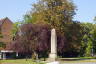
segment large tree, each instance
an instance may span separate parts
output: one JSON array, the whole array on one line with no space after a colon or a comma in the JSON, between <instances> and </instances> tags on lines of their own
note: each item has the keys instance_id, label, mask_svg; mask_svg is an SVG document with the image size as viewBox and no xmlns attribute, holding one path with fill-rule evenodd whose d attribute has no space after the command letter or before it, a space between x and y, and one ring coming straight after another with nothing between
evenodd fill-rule
<instances>
[{"instance_id":1,"label":"large tree","mask_svg":"<svg viewBox=\"0 0 96 64\"><path fill-rule=\"evenodd\" d=\"M50 34L50 27L47 26L49 25L39 24L25 24L21 25L21 26L15 38L13 43L11 45L12 48L10 49L14 49L13 50L26 55L29 55L33 53L38 53L38 54L42 52L42 53L46 53L44 54L45 56L48 52L50 43L49 40L50 42L50 36L49 38Z\"/></svg>"},{"instance_id":2,"label":"large tree","mask_svg":"<svg viewBox=\"0 0 96 64\"><path fill-rule=\"evenodd\" d=\"M72 22L73 17L75 14L75 8L76 8L71 0L38 0L36 4L33 4L33 6L32 11L27 15L26 13L25 18L26 21L27 19L27 22L30 22L30 19L32 23L36 23L41 22L47 23L51 25L51 27L55 28L61 31L62 31L66 30L64 29L66 25L68 22Z\"/></svg>"},{"instance_id":3,"label":"large tree","mask_svg":"<svg viewBox=\"0 0 96 64\"><path fill-rule=\"evenodd\" d=\"M92 56L94 52L95 53L96 53L95 49L96 51L96 45L95 47L96 43L95 39L96 37L96 33L95 35L96 31L96 27L95 29L96 24L88 23L82 23L81 25L85 28L81 31L83 31L82 35L83 35L82 39L81 43L82 42L81 52L82 50L81 55L82 56Z\"/></svg>"},{"instance_id":4,"label":"large tree","mask_svg":"<svg viewBox=\"0 0 96 64\"><path fill-rule=\"evenodd\" d=\"M73 18L75 14L76 7L72 1L70 0L38 0L37 3L33 4L32 11L31 9L30 13L26 14L24 18L24 22L27 23L37 24L40 23L47 24L51 26L51 28L55 28L57 32L58 36L59 34L58 39L58 41L59 39L58 44L59 49L58 47L59 50L57 50L61 53L58 53L63 55L65 51L66 52L67 51L68 53L65 53L69 55L75 52L77 52L78 53L80 49L82 36L81 31L82 27L81 27L79 22L73 21ZM60 40L62 42L59 42ZM76 55L75 53L74 55ZM63 52L60 52L61 51Z\"/></svg>"}]
</instances>

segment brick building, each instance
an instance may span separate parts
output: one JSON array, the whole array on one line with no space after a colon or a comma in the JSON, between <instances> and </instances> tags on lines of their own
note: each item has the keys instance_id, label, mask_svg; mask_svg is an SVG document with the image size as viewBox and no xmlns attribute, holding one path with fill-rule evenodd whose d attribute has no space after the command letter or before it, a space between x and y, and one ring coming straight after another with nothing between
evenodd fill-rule
<instances>
[{"instance_id":1,"label":"brick building","mask_svg":"<svg viewBox=\"0 0 96 64\"><path fill-rule=\"evenodd\" d=\"M0 59L6 59L8 55L9 58L12 53L12 51L6 50L6 45L12 42L12 33L13 25L12 21L8 18L7 17L3 19L0 19L0 43L2 47L2 44L5 44L5 48L3 47L4 48L0 47Z\"/></svg>"},{"instance_id":2,"label":"brick building","mask_svg":"<svg viewBox=\"0 0 96 64\"><path fill-rule=\"evenodd\" d=\"M13 25L12 21L8 18L7 17L5 18L0 20L0 42L4 43L5 44L12 42L12 33ZM2 35L2 36L1 37L1 35Z\"/></svg>"}]
</instances>

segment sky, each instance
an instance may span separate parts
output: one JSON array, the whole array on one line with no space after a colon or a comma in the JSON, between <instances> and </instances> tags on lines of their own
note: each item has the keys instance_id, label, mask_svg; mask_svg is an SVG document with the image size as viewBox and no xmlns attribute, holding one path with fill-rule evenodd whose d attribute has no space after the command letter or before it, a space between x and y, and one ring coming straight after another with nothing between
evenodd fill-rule
<instances>
[{"instance_id":1,"label":"sky","mask_svg":"<svg viewBox=\"0 0 96 64\"><path fill-rule=\"evenodd\" d=\"M32 7L32 3L35 3L37 1L35 0L0 0L0 19L1 19L5 17L9 17L9 19L10 19L14 22L22 20L24 15L29 11L30 11ZM74 20L77 20L83 22L93 22L93 19L96 15L96 0L73 0L74 4L77 6L76 15L74 16Z\"/></svg>"},{"instance_id":2,"label":"sky","mask_svg":"<svg viewBox=\"0 0 96 64\"><path fill-rule=\"evenodd\" d=\"M76 5L78 10L75 12L78 14L75 15L75 19L80 21L83 22L93 22L93 20L96 15L96 0L73 0L75 4Z\"/></svg>"}]
</instances>

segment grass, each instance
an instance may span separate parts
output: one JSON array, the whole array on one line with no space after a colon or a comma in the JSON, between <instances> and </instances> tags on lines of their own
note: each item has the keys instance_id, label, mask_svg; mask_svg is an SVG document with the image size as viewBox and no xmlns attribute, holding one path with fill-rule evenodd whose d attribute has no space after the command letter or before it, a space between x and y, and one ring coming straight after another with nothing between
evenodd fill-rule
<instances>
[{"instance_id":1,"label":"grass","mask_svg":"<svg viewBox=\"0 0 96 64\"><path fill-rule=\"evenodd\" d=\"M91 62L96 62L96 57L78 57L76 58L60 58L62 63L78 63L76 62L80 63Z\"/></svg>"},{"instance_id":2,"label":"grass","mask_svg":"<svg viewBox=\"0 0 96 64\"><path fill-rule=\"evenodd\" d=\"M3 64L1 63L6 64L45 64L40 62L41 63L37 63L31 59L28 59L26 62L26 59L12 59L10 60L0 60L0 64ZM78 62L82 63L89 62L96 62L96 60L91 60L91 57L81 57L79 58L61 58L64 59L81 59L83 60L73 60L69 61L71 60L67 61L65 60L59 62L64 63L78 63L76 62L80 63ZM93 57L92 59L94 59ZM84 59L82 59L82 58L83 58ZM88 58L89 58L89 59L88 60Z\"/></svg>"},{"instance_id":3,"label":"grass","mask_svg":"<svg viewBox=\"0 0 96 64\"><path fill-rule=\"evenodd\" d=\"M73 58L61 58L59 59L63 59L74 60L79 60L90 59L96 59L96 57L75 57Z\"/></svg>"},{"instance_id":4,"label":"grass","mask_svg":"<svg viewBox=\"0 0 96 64\"><path fill-rule=\"evenodd\" d=\"M89 62L96 62L96 60L78 60L74 61L62 61L60 62L69 63L78 63L76 62L80 63Z\"/></svg>"},{"instance_id":5,"label":"grass","mask_svg":"<svg viewBox=\"0 0 96 64\"><path fill-rule=\"evenodd\" d=\"M78 57L81 59L96 59L96 57Z\"/></svg>"},{"instance_id":6,"label":"grass","mask_svg":"<svg viewBox=\"0 0 96 64\"><path fill-rule=\"evenodd\" d=\"M24 59L15 59L13 60L0 60L0 63L3 64L1 63L13 64L45 64L40 62L38 63L37 63L33 61L31 60L33 59L28 59L27 61Z\"/></svg>"}]
</instances>

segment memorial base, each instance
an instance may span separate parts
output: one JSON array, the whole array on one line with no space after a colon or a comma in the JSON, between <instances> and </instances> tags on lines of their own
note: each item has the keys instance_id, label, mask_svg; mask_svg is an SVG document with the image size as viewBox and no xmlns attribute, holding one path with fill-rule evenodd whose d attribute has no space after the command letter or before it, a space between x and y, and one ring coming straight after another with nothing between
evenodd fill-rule
<instances>
[{"instance_id":1,"label":"memorial base","mask_svg":"<svg viewBox=\"0 0 96 64\"><path fill-rule=\"evenodd\" d=\"M50 62L57 61L57 54L56 53L53 53L49 54L48 62L49 61Z\"/></svg>"}]
</instances>

